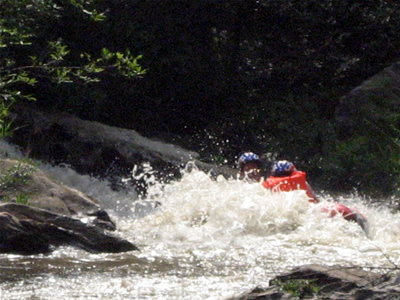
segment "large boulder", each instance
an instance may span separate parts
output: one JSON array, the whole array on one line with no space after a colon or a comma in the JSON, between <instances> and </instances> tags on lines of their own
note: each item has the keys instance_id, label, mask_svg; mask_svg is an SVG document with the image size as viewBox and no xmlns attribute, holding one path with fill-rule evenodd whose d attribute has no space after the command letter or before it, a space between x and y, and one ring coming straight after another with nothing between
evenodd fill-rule
<instances>
[{"instance_id":1,"label":"large boulder","mask_svg":"<svg viewBox=\"0 0 400 300\"><path fill-rule=\"evenodd\" d=\"M359 267L325 266L318 265L307 265L298 267L287 273L278 276L271 280L269 288L257 288L247 293L231 299L232 300L251 300L272 299L276 300L293 299L313 299L350 300L359 299L368 300L395 299L400 298L400 276L381 275L376 273L364 270Z\"/></svg>"},{"instance_id":2,"label":"large boulder","mask_svg":"<svg viewBox=\"0 0 400 300\"><path fill-rule=\"evenodd\" d=\"M89 197L79 191L58 183L51 179L43 172L30 163L8 159L0 159L0 203L14 202L16 203L25 204L50 211L56 213L68 216L74 215L88 218L95 224L111 230L115 230L115 224L95 199Z\"/></svg>"},{"instance_id":3,"label":"large boulder","mask_svg":"<svg viewBox=\"0 0 400 300\"><path fill-rule=\"evenodd\" d=\"M337 108L336 122L337 136L336 151L335 156L332 160L332 174L337 173L336 188L341 191L348 192L356 188L358 192L362 193L377 199L388 198L398 191L400 180L399 164L400 158L400 149L398 141L400 129L400 61L390 66L364 82L342 98Z\"/></svg>"},{"instance_id":4,"label":"large boulder","mask_svg":"<svg viewBox=\"0 0 400 300\"><path fill-rule=\"evenodd\" d=\"M141 166L145 163L149 163L153 171L151 175L166 180L172 180L181 176L181 168L189 162L193 162L198 168L216 175L221 174L227 177L236 176L236 171L227 167L221 167L199 161L199 155L175 145L147 138L132 130L105 125L98 122L83 120L72 115L64 113L46 113L27 106L20 106L16 105L10 115L13 119L14 125L20 128L10 141L14 144L20 146L29 157L52 162L68 164L79 173L101 176L108 175L131 175L132 170L136 165L139 173ZM143 182L133 182L139 186Z\"/></svg>"},{"instance_id":5,"label":"large boulder","mask_svg":"<svg viewBox=\"0 0 400 300\"><path fill-rule=\"evenodd\" d=\"M30 163L8 159L0 159L0 253L14 253L27 255L41 253L47 253L59 246L67 245L77 247L90 252L121 252L139 250L136 246L125 240L108 234L104 230L115 230L116 226L109 216L95 200L90 198L82 193L54 181Z\"/></svg>"},{"instance_id":6,"label":"large boulder","mask_svg":"<svg viewBox=\"0 0 400 300\"><path fill-rule=\"evenodd\" d=\"M114 253L138 250L136 246L129 242L118 237L112 236L106 233L98 227L86 224L77 219L24 205L14 204L0 204L0 253L10 253L28 255L51 252L55 247L62 246L73 246L93 253L106 252Z\"/></svg>"},{"instance_id":7,"label":"large boulder","mask_svg":"<svg viewBox=\"0 0 400 300\"><path fill-rule=\"evenodd\" d=\"M400 111L400 62L397 62L365 81L359 86L350 91L347 95L342 98L337 109L336 121L339 137L343 139L351 137L355 135L371 133L378 133L387 130L389 139L392 132L396 137L397 130L400 130L399 125L396 121L399 117Z\"/></svg>"}]
</instances>

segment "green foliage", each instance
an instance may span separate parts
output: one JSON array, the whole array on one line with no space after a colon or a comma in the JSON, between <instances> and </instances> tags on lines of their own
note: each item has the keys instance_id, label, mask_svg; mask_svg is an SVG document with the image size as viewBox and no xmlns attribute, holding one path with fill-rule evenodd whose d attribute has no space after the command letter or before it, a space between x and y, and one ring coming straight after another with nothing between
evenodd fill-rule
<instances>
[{"instance_id":1,"label":"green foliage","mask_svg":"<svg viewBox=\"0 0 400 300\"><path fill-rule=\"evenodd\" d=\"M297 279L292 279L290 280L282 281L278 280L274 280L273 284L278 286L285 292L290 294L295 297L299 299L304 299L313 298L319 294L321 287L317 284L317 280Z\"/></svg>"},{"instance_id":2,"label":"green foliage","mask_svg":"<svg viewBox=\"0 0 400 300\"><path fill-rule=\"evenodd\" d=\"M29 86L34 86L39 83L52 82L56 84L67 83L75 83L86 84L100 81L102 73L112 71L128 78L144 75L146 71L137 63L141 56L134 56L128 49L125 53L119 52L112 52L105 48L101 52L98 59L87 53L81 53L81 61L72 61L69 57L72 51L62 38L56 35L43 36L43 33L52 31L52 22L56 22L63 17L63 12L73 7L82 14L82 19L87 15L92 22L103 21L105 17L104 13L99 13L94 6L96 1L82 1L74 0L64 1L62 6L50 0L35 1L31 0L9 1L2 5L2 15L0 21L0 77L0 137L6 137L12 134L12 121L6 118L11 107L16 101L27 100L36 100L37 97L26 92ZM47 22L42 22L45 17Z\"/></svg>"},{"instance_id":3,"label":"green foliage","mask_svg":"<svg viewBox=\"0 0 400 300\"><path fill-rule=\"evenodd\" d=\"M17 195L16 198L15 202L18 204L24 205L28 205L29 203L29 197L28 195L20 194L21 195Z\"/></svg>"},{"instance_id":4,"label":"green foliage","mask_svg":"<svg viewBox=\"0 0 400 300\"><path fill-rule=\"evenodd\" d=\"M9 202L26 205L29 205L30 195L25 193L21 192L26 187L28 187L32 180L32 174L37 171L36 163L28 159L24 159L5 170L0 175L0 200L5 202Z\"/></svg>"},{"instance_id":5,"label":"green foliage","mask_svg":"<svg viewBox=\"0 0 400 300\"><path fill-rule=\"evenodd\" d=\"M20 194L21 195L17 195L17 197L15 199L15 203L24 205L28 205L29 203L29 197L28 195Z\"/></svg>"},{"instance_id":6,"label":"green foliage","mask_svg":"<svg viewBox=\"0 0 400 300\"><path fill-rule=\"evenodd\" d=\"M90 16L90 20L98 22L99 21L103 21L107 18L106 17L104 13L100 13L94 8L93 8L90 10L85 9L85 6L88 5L94 5L92 4L96 1L86 0L70 0L70 3L74 6L79 9L84 13Z\"/></svg>"},{"instance_id":7,"label":"green foliage","mask_svg":"<svg viewBox=\"0 0 400 300\"><path fill-rule=\"evenodd\" d=\"M28 184L31 178L31 176L36 169L35 167L29 164L23 163L19 163L8 169L6 173L0 175L0 191L6 191L17 190L18 187Z\"/></svg>"},{"instance_id":8,"label":"green foliage","mask_svg":"<svg viewBox=\"0 0 400 300\"><path fill-rule=\"evenodd\" d=\"M329 158L337 167L332 173L335 177L335 182L340 185L340 189L348 190L352 187L366 194L378 197L385 197L390 196L398 189L400 177L400 149L398 139L400 132L400 99L397 93L397 83L396 66L394 65L389 69L373 77L361 87L343 99L338 111L341 121L336 123L338 136L336 145Z\"/></svg>"},{"instance_id":9,"label":"green foliage","mask_svg":"<svg viewBox=\"0 0 400 300\"><path fill-rule=\"evenodd\" d=\"M0 138L7 138L11 136L18 128L19 127L13 127L13 120L8 121L8 108L7 110L3 110L3 112L0 117Z\"/></svg>"},{"instance_id":10,"label":"green foliage","mask_svg":"<svg viewBox=\"0 0 400 300\"><path fill-rule=\"evenodd\" d=\"M46 0L21 0L2 2L0 22L0 135L9 136L13 131L12 121L6 117L16 101L35 100L40 108L67 111L84 118L122 127L135 129L147 135L164 138L179 135L178 139L210 161L234 163L236 154L245 150L251 150L293 160L300 168L309 171L311 181L339 190L348 191L356 188L373 190L382 180L381 188L389 192L395 185L399 162L394 145L398 145L400 126L398 110L390 108L390 94L385 105L377 96L375 109L364 108L357 119L361 125L350 139L336 141L336 114L342 97L366 79L400 59L400 2L393 1L279 0L182 1ZM384 79L377 87L382 88L394 84ZM361 104L345 110L359 110ZM380 145L374 145L377 135Z\"/></svg>"},{"instance_id":11,"label":"green foliage","mask_svg":"<svg viewBox=\"0 0 400 300\"><path fill-rule=\"evenodd\" d=\"M330 158L334 163L337 169L330 174L337 177L334 181L340 186L340 190L345 191L353 188L375 197L390 196L396 189L399 183L400 173L400 152L399 143L385 139L384 132L368 131L368 126L362 135L356 135L343 141L337 141L335 154Z\"/></svg>"},{"instance_id":12,"label":"green foliage","mask_svg":"<svg viewBox=\"0 0 400 300\"><path fill-rule=\"evenodd\" d=\"M12 202L18 204L25 205L29 205L29 196L24 194L17 194L15 197L15 199L13 199L9 196L4 196L0 195L0 200L4 201L5 202Z\"/></svg>"},{"instance_id":13,"label":"green foliage","mask_svg":"<svg viewBox=\"0 0 400 300\"><path fill-rule=\"evenodd\" d=\"M5 103L5 101L1 101L3 102L0 102L0 138L4 138L9 136L9 134L11 131L12 122L6 120L9 112L9 109L10 105Z\"/></svg>"}]
</instances>

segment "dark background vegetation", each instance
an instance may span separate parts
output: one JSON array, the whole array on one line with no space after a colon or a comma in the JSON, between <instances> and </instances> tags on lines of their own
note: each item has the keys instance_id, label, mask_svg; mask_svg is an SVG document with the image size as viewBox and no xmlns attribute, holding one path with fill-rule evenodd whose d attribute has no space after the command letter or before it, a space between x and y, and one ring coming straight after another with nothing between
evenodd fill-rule
<instances>
[{"instance_id":1,"label":"dark background vegetation","mask_svg":"<svg viewBox=\"0 0 400 300\"><path fill-rule=\"evenodd\" d=\"M35 32L36 39L33 45L38 53L47 41L61 39L71 50L66 59L72 64L79 64L79 53L87 53L95 56L105 47L113 51L124 51L128 49L134 54L143 56L138 63L148 71L143 77L128 78L114 74L104 74L101 83L74 83L58 84L43 78L34 86L22 89L38 98L34 105L44 110L66 111L85 119L136 130L146 136L177 143L200 153L205 161L234 165L237 156L241 151L252 150L269 159L284 158L294 161L299 168L308 171L311 183L320 189L348 192L354 189L373 196L391 195L397 189L399 170L398 142L400 123L399 112L389 120L392 131L385 132L386 125L381 128L394 144L377 145L376 136L368 128L351 134L338 135L337 111L343 97L368 78L400 60L400 1L310 0L306 1L286 0L214 0L113 0L81 1L107 17L101 22L94 22L69 1L43 1L42 7L29 13L27 25ZM22 65L26 64L26 51L10 51L7 55L13 57ZM22 1L21 10L27 9L23 5L33 1ZM388 147L390 151L382 153L379 149Z\"/></svg>"}]
</instances>

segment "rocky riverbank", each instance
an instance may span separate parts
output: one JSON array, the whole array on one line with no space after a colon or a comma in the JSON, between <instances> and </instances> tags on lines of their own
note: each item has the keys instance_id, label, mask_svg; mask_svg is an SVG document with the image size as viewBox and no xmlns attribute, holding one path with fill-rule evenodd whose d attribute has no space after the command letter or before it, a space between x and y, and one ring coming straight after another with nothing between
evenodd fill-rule
<instances>
[{"instance_id":1,"label":"rocky riverbank","mask_svg":"<svg viewBox=\"0 0 400 300\"><path fill-rule=\"evenodd\" d=\"M109 231L116 230L116 225L105 210L94 200L80 192L55 182L32 164L25 162L7 159L0 159L0 253L13 253L26 255L50 252L59 246L70 246L77 247L90 252L123 252L139 249L130 242L115 236L110 235Z\"/></svg>"}]
</instances>

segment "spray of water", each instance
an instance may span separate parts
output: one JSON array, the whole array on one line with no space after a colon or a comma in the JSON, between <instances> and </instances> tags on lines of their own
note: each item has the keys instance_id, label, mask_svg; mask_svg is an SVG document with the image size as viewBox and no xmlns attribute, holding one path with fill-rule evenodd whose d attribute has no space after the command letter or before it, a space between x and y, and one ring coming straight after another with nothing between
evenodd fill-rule
<instances>
[{"instance_id":1,"label":"spray of water","mask_svg":"<svg viewBox=\"0 0 400 300\"><path fill-rule=\"evenodd\" d=\"M319 204L309 203L303 191L272 193L260 185L221 177L215 179L193 167L183 170L181 180L168 183L157 182L152 176L147 176L151 181L146 199L138 199L133 191L113 191L107 182L80 175L67 166L52 166L41 164L43 168L59 181L92 195L112 210L118 226L118 234L138 245L142 252L107 255L92 255L82 252L73 252L60 249L47 258L10 258L0 261L2 266L18 278L22 276L14 266L30 264L32 272L48 275L35 277L17 288L10 284L3 284L2 289L9 297L25 295L35 289L37 297L48 297L56 292L64 298L76 299L96 291L96 297L100 298L112 295L116 299L126 299L133 295L147 299L221 299L239 294L255 286L267 286L270 278L293 267L310 263L375 268L383 271L400 266L400 217L385 207L370 207L358 196L348 195L344 204L357 209L365 215L370 225L369 239L358 224L344 220L340 215L332 218L321 212L321 208L328 203L328 197ZM16 156L21 155L16 149L0 142L0 156ZM132 176L141 176L134 172Z\"/></svg>"},{"instance_id":2,"label":"spray of water","mask_svg":"<svg viewBox=\"0 0 400 300\"><path fill-rule=\"evenodd\" d=\"M370 258L359 256L359 252L369 252L382 257L383 253L395 254L400 250L400 246L397 240L400 233L400 225L397 215L384 208L379 209L368 207L361 198L349 198L345 204L361 211L369 221L370 227L369 238L358 224L344 220L340 215L331 218L321 212L321 208L329 204L327 199L318 204L309 203L303 191L272 193L258 184L244 182L234 179L228 180L222 177L213 180L206 174L197 170L184 173L182 180L161 187L155 183L149 190L149 199L161 204L144 216L139 217L124 228L128 235L131 230L142 243L154 243L166 245L177 245L181 248L206 247L226 249L232 247L246 249L251 245L259 249L270 248L271 243L297 250L298 259L302 257L303 246L310 251L302 258L306 261L316 259L328 263L346 260L352 263L358 262L367 265L371 264ZM326 248L333 252L329 256L325 253L317 253ZM343 252L353 256L356 251L356 257L345 257Z\"/></svg>"},{"instance_id":3,"label":"spray of water","mask_svg":"<svg viewBox=\"0 0 400 300\"><path fill-rule=\"evenodd\" d=\"M398 248L397 241L400 231L400 222L398 216L385 207L377 208L368 207L360 196L348 196L344 204L359 210L367 217L370 225L370 238L368 239L357 224L346 221L339 216L329 218L319 210L327 203L323 201L318 205L309 203L303 191L272 193L258 184L253 184L237 180L219 177L215 180L191 165L182 171L182 179L168 184L159 182L151 175L153 171L150 165L144 166L149 187L146 198L139 201L133 188L119 191L112 190L107 182L90 176L77 174L74 170L64 165L54 166L42 163L38 166L62 183L77 189L97 199L118 218L124 217L127 235L133 227L135 233L140 232L144 239L143 243L156 237L160 241L171 243L182 241L186 243L220 243L227 245L243 240L250 236L267 239L277 237L301 243L326 245L337 243L342 245L369 244L371 249L376 245L385 250ZM23 153L17 148L0 139L0 157L23 158ZM132 177L143 176L132 169Z\"/></svg>"}]
</instances>

